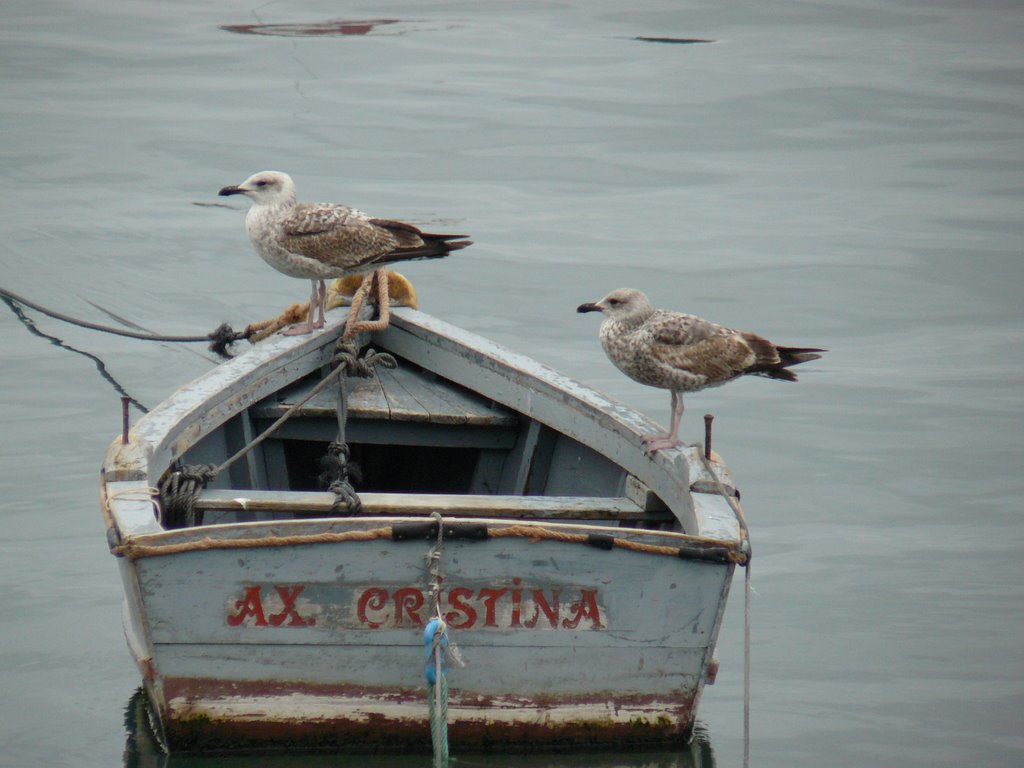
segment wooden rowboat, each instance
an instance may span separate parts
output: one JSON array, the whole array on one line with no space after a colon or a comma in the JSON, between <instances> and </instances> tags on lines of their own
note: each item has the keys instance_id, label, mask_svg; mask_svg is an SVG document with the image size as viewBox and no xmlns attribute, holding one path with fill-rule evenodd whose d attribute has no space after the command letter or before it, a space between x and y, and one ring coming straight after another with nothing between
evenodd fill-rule
<instances>
[{"instance_id":1,"label":"wooden rowboat","mask_svg":"<svg viewBox=\"0 0 1024 768\"><path fill-rule=\"evenodd\" d=\"M172 752L271 747L416 749L430 746L423 625L439 615L465 663L448 671L448 737L453 749L678 743L690 737L699 696L718 668L713 653L733 573L749 551L732 479L721 461L694 448L643 455L638 436L654 427L645 417L546 367L413 309L397 309L388 328L368 339L373 350L389 353L368 378L337 364L336 347L346 312L330 312L327 328L306 337L274 337L181 388L109 447L101 473L101 508L124 585L124 628L162 738ZM323 456L333 476L332 493L317 481ZM362 507L356 512L350 488L354 485Z\"/></svg>"}]
</instances>

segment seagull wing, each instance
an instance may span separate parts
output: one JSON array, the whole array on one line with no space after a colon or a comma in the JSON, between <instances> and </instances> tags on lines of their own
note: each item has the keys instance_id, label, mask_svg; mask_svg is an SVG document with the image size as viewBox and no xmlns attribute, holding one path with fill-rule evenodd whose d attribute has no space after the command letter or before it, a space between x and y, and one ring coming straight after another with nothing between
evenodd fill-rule
<instances>
[{"instance_id":1,"label":"seagull wing","mask_svg":"<svg viewBox=\"0 0 1024 768\"><path fill-rule=\"evenodd\" d=\"M374 218L369 221L375 226L385 230L398 241L397 248L401 250L421 248L424 244L423 234L420 228L402 221Z\"/></svg>"},{"instance_id":2,"label":"seagull wing","mask_svg":"<svg viewBox=\"0 0 1024 768\"><path fill-rule=\"evenodd\" d=\"M409 228L419 233L413 225L395 226L402 223L370 218L356 209L334 205L298 204L282 223L281 243L287 250L344 269L354 269L374 263L386 255L410 242L412 238ZM415 234L418 245L423 242Z\"/></svg>"},{"instance_id":3,"label":"seagull wing","mask_svg":"<svg viewBox=\"0 0 1024 768\"><path fill-rule=\"evenodd\" d=\"M656 359L669 367L703 377L709 383L724 382L739 375L755 361L756 357L750 346L739 333L695 316L661 311L654 314L648 323L651 340L651 350Z\"/></svg>"}]
</instances>

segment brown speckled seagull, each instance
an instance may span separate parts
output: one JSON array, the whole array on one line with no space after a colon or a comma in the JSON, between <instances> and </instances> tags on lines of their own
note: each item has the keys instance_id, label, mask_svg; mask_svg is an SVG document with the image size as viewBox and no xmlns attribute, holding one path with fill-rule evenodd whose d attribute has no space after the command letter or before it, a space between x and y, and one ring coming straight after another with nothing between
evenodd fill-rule
<instances>
[{"instance_id":1,"label":"brown speckled seagull","mask_svg":"<svg viewBox=\"0 0 1024 768\"><path fill-rule=\"evenodd\" d=\"M597 302L579 305L578 313L599 311L605 316L598 335L603 349L615 366L632 379L646 385L671 390L671 416L669 432L642 436L647 454L679 445L678 432L683 410L683 394L721 385L744 375L758 375L785 381L796 381L797 377L787 368L794 365L820 358L823 349L778 346L756 334L727 328L692 315L653 308L644 293L633 289L616 289Z\"/></svg>"},{"instance_id":2,"label":"brown speckled seagull","mask_svg":"<svg viewBox=\"0 0 1024 768\"><path fill-rule=\"evenodd\" d=\"M388 313L387 282L376 270L400 261L441 257L472 244L464 235L431 234L405 222L371 217L355 209L342 205L297 203L295 184L288 174L275 171L263 171L253 175L237 186L227 186L218 191L221 196L240 194L253 200L246 217L246 229L256 252L271 266L289 276L309 279L313 284L307 321L284 331L289 335L305 334L324 326L325 279L357 274L367 275L366 280L378 279L380 319L377 324L362 323L356 330L372 330L386 326ZM353 307L349 316L355 318L359 307ZM345 331L350 335L351 323Z\"/></svg>"}]
</instances>

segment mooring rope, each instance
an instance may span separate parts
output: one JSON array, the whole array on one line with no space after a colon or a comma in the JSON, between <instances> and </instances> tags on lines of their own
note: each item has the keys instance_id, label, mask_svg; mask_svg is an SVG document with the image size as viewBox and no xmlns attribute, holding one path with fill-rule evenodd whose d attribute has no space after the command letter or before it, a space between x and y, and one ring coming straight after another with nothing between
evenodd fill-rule
<instances>
[{"instance_id":1,"label":"mooring rope","mask_svg":"<svg viewBox=\"0 0 1024 768\"><path fill-rule=\"evenodd\" d=\"M447 768L449 761L448 732L448 693L446 651L448 644L447 625L439 616L428 623L423 634L426 662L424 670L428 685L428 710L435 768Z\"/></svg>"},{"instance_id":2,"label":"mooring rope","mask_svg":"<svg viewBox=\"0 0 1024 768\"><path fill-rule=\"evenodd\" d=\"M64 322L83 328L140 340L182 343L198 343L209 342L211 350L223 357L230 357L226 350L230 343L249 338L249 331L235 332L226 322L205 336L183 335L166 335L134 331L103 325L75 318L45 307L4 288L0 287L0 296Z\"/></svg>"},{"instance_id":3,"label":"mooring rope","mask_svg":"<svg viewBox=\"0 0 1024 768\"><path fill-rule=\"evenodd\" d=\"M121 397L126 399L142 413L147 413L148 409L141 403L129 394L116 378L111 374L103 360L95 354L77 348L59 338L41 330L33 319L26 314L22 306L2 289L0 289L0 298L8 307L29 332L48 341L55 346L83 356L91 360L102 378L108 382Z\"/></svg>"},{"instance_id":4,"label":"mooring rope","mask_svg":"<svg viewBox=\"0 0 1024 768\"><path fill-rule=\"evenodd\" d=\"M750 545L749 534L744 514L738 503L728 491L712 467L704 451L699 451L698 455L721 496L731 507L736 517L741 536L741 547L745 547L745 560L739 564L745 568L744 595L744 751L743 767L749 768L750 754L751 666L750 662L751 650L752 590L751 567L752 549Z\"/></svg>"},{"instance_id":5,"label":"mooring rope","mask_svg":"<svg viewBox=\"0 0 1024 768\"><path fill-rule=\"evenodd\" d=\"M448 699L447 666L446 656L449 643L446 624L440 612L441 572L441 561L444 537L444 523L442 515L435 511L431 516L437 523L437 534L436 541L425 557L427 564L430 613L434 617L427 625L424 631L424 638L426 658L425 674L428 684L428 707L435 768L447 768L449 758L447 724Z\"/></svg>"},{"instance_id":6,"label":"mooring rope","mask_svg":"<svg viewBox=\"0 0 1024 768\"><path fill-rule=\"evenodd\" d=\"M750 730L751 688L751 597L752 593L751 580L751 566L749 560L745 566L745 597L744 620L744 759L743 764L745 768L749 768L750 758Z\"/></svg>"},{"instance_id":7,"label":"mooring rope","mask_svg":"<svg viewBox=\"0 0 1024 768\"><path fill-rule=\"evenodd\" d=\"M434 511L430 517L437 522L437 534L435 542L425 557L429 577L428 581L429 601L429 613L440 618L439 606L440 602L441 578L440 563L443 550L444 526L443 517L440 512Z\"/></svg>"}]
</instances>

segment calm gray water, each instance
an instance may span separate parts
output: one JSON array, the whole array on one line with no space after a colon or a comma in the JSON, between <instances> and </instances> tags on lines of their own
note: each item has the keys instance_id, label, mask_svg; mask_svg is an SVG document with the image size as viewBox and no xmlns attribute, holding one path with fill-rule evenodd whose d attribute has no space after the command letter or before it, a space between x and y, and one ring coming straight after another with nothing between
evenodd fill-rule
<instances>
[{"instance_id":1,"label":"calm gray water","mask_svg":"<svg viewBox=\"0 0 1024 768\"><path fill-rule=\"evenodd\" d=\"M716 413L716 444L740 483L755 545L752 754L756 766L1015 766L1024 764L1024 575L1021 527L1024 414L1024 12L1011 0L667 1L365 3L6 0L0 10L0 285L76 316L107 322L90 301L159 332L206 333L225 319L239 328L307 295L307 285L274 273L249 250L240 210L206 206L219 188L267 167L292 173L303 199L347 202L370 212L471 233L478 244L447 261L409 266L425 310L547 362L664 422L669 396L627 381L604 359L596 341L597 320L573 309L621 285L645 289L656 303L764 334L781 343L828 347L826 359L803 367L797 386L752 379L688 398L683 435L697 441L704 411ZM96 507L101 454L120 428L118 395L89 360L35 337L0 305L0 766L228 765L293 766L339 762L160 760L129 742L123 716L139 683L119 628L121 588ZM580 766L735 766L742 757L742 594L734 592L720 640L721 674L702 702L699 754L461 759L461 765ZM201 353L77 330L31 313L45 331L98 356L129 393L149 407L212 364ZM328 23L309 36L300 27L337 21L394 20L368 30ZM287 25L262 36L220 28L252 24ZM644 37L712 39L696 44L639 41ZM427 759L342 764L427 766Z\"/></svg>"}]
</instances>

